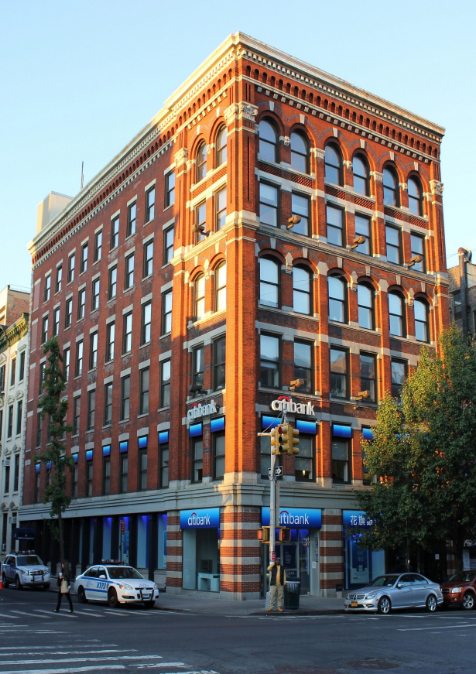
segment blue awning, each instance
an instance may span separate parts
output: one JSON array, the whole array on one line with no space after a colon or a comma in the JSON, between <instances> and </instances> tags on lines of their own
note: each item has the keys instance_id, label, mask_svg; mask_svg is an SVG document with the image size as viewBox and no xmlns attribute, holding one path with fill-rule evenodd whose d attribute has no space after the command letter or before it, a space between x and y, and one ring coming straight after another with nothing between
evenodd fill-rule
<instances>
[{"instance_id":1,"label":"blue awning","mask_svg":"<svg viewBox=\"0 0 476 674\"><path fill-rule=\"evenodd\" d=\"M212 419L210 425L210 429L212 433L215 432L223 431L225 428L225 417L223 416L221 417Z\"/></svg>"},{"instance_id":2,"label":"blue awning","mask_svg":"<svg viewBox=\"0 0 476 674\"><path fill-rule=\"evenodd\" d=\"M148 444L148 435L144 435L146 436L140 436L138 439L138 448L141 449L147 448Z\"/></svg>"},{"instance_id":3,"label":"blue awning","mask_svg":"<svg viewBox=\"0 0 476 674\"><path fill-rule=\"evenodd\" d=\"M168 430L166 431L159 432L159 437L158 435L159 440L159 444L169 443L169 432Z\"/></svg>"},{"instance_id":4,"label":"blue awning","mask_svg":"<svg viewBox=\"0 0 476 674\"><path fill-rule=\"evenodd\" d=\"M128 446L129 442L127 439L126 441L122 441L119 445L120 453L123 453L128 451Z\"/></svg>"},{"instance_id":5,"label":"blue awning","mask_svg":"<svg viewBox=\"0 0 476 674\"><path fill-rule=\"evenodd\" d=\"M332 429L332 434L334 437L351 438L352 436L352 427L350 426L337 424L333 424Z\"/></svg>"},{"instance_id":6,"label":"blue awning","mask_svg":"<svg viewBox=\"0 0 476 674\"><path fill-rule=\"evenodd\" d=\"M368 441L372 441L374 439L373 430L370 428L363 428L362 431L363 439Z\"/></svg>"},{"instance_id":7,"label":"blue awning","mask_svg":"<svg viewBox=\"0 0 476 674\"><path fill-rule=\"evenodd\" d=\"M190 437L195 437L203 435L203 427L202 423L196 423L198 424L191 425L189 429L189 433Z\"/></svg>"},{"instance_id":8,"label":"blue awning","mask_svg":"<svg viewBox=\"0 0 476 674\"><path fill-rule=\"evenodd\" d=\"M103 456L110 456L111 449L111 445L109 444L104 446L103 447Z\"/></svg>"}]
</instances>

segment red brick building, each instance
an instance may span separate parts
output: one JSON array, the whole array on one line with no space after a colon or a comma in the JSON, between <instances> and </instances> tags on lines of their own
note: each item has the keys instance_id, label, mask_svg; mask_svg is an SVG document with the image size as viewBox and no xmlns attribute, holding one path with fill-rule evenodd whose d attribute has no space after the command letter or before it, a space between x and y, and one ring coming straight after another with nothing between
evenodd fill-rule
<instances>
[{"instance_id":1,"label":"red brick building","mask_svg":"<svg viewBox=\"0 0 476 674\"><path fill-rule=\"evenodd\" d=\"M74 501L67 514L68 556L78 567L121 556L173 591L211 590L233 597L258 596L263 590L267 550L256 540L256 530L269 514L269 440L256 434L276 423L284 402L301 433L300 456L285 459L280 491L282 521L292 523L292 541L280 550L290 577L300 579L302 592L332 595L338 585L360 585L385 567L384 554L363 555L343 541L343 527L359 521L351 489L365 485L360 438L371 430L379 400L390 390L396 395L408 371L417 364L421 341L434 346L437 333L448 323L448 297L440 174L441 127L241 33L231 36L174 92L154 119L30 243L34 274L23 518L24 526L37 526L37 545L46 559L57 562L57 550L44 521L48 509L39 503L48 474L33 458L48 439L38 422L36 409L43 359L41 344L55 332L62 344L68 369L69 421L76 427L66 446L77 462L71 485ZM297 377L304 382L289 398L288 384Z\"/></svg>"}]
</instances>

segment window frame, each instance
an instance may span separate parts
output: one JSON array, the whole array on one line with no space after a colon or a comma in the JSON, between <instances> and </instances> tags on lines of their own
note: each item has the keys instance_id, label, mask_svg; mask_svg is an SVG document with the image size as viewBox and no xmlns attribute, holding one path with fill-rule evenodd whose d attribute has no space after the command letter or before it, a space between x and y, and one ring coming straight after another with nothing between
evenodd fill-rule
<instances>
[{"instance_id":1,"label":"window frame","mask_svg":"<svg viewBox=\"0 0 476 674\"><path fill-rule=\"evenodd\" d=\"M50 300L51 296L51 273L45 276L44 295L44 302L46 302Z\"/></svg>"},{"instance_id":2,"label":"window frame","mask_svg":"<svg viewBox=\"0 0 476 674\"><path fill-rule=\"evenodd\" d=\"M80 274L81 274L87 271L88 267L88 257L89 253L88 242L85 243L81 245L80 268Z\"/></svg>"},{"instance_id":3,"label":"window frame","mask_svg":"<svg viewBox=\"0 0 476 674\"><path fill-rule=\"evenodd\" d=\"M215 269L214 279L215 281L215 311L221 311L226 309L227 280L227 265L226 261L221 261ZM219 280L221 275L224 270L225 277L224 284L219 285Z\"/></svg>"},{"instance_id":4,"label":"window frame","mask_svg":"<svg viewBox=\"0 0 476 674\"><path fill-rule=\"evenodd\" d=\"M128 487L129 459L128 452L124 452L120 454L120 462L119 485L119 493L128 493Z\"/></svg>"},{"instance_id":5,"label":"window frame","mask_svg":"<svg viewBox=\"0 0 476 674\"><path fill-rule=\"evenodd\" d=\"M397 337L406 338L407 336L406 304L405 299L401 292L396 290L392 290L387 292L388 302L389 328L389 333L390 337ZM390 297L392 296L399 297L401 305L401 316L392 312L390 306ZM392 323L391 316L400 318L401 324L401 334L393 333L391 330Z\"/></svg>"},{"instance_id":6,"label":"window frame","mask_svg":"<svg viewBox=\"0 0 476 674\"><path fill-rule=\"evenodd\" d=\"M91 311L99 310L100 294L100 278L97 278L92 281L91 305Z\"/></svg>"},{"instance_id":7,"label":"window frame","mask_svg":"<svg viewBox=\"0 0 476 674\"><path fill-rule=\"evenodd\" d=\"M116 298L117 294L117 285L118 273L117 264L108 269L108 301L112 300L112 299Z\"/></svg>"},{"instance_id":8,"label":"window frame","mask_svg":"<svg viewBox=\"0 0 476 674\"><path fill-rule=\"evenodd\" d=\"M203 343L194 347L191 352L192 360L192 387L200 386L200 390L204 390L205 366L205 348ZM193 396L201 395L197 391ZM201 359L198 358L198 354L201 354ZM201 364L202 369L198 369Z\"/></svg>"},{"instance_id":9,"label":"window frame","mask_svg":"<svg viewBox=\"0 0 476 674\"><path fill-rule=\"evenodd\" d=\"M308 379L309 383L306 387L306 379L304 379L305 382L303 386L296 388L296 391L303 393L313 394L314 388L314 342L304 339L295 339L293 343L293 371L294 380L303 378L300 376L303 371L308 372ZM303 367L296 364L296 350L295 348L296 344L309 347L310 351L310 362L309 367Z\"/></svg>"},{"instance_id":10,"label":"window frame","mask_svg":"<svg viewBox=\"0 0 476 674\"><path fill-rule=\"evenodd\" d=\"M362 236L366 239L366 243L368 244L368 253L361 249L367 244L359 244L355 249L355 251L363 255L372 256L373 254L372 227L372 217L362 214L358 212L355 212L354 217L355 236L357 237ZM368 221L368 235L357 231L357 218Z\"/></svg>"},{"instance_id":11,"label":"window frame","mask_svg":"<svg viewBox=\"0 0 476 674\"><path fill-rule=\"evenodd\" d=\"M418 342L423 343L430 343L430 308L429 304L425 298L419 297L415 297L413 305L414 312L415 334L415 338ZM422 319L417 319L416 313L415 306L417 302L424 307L425 313L425 321L420 320ZM425 339L420 339L417 335L417 325L424 325Z\"/></svg>"},{"instance_id":12,"label":"window frame","mask_svg":"<svg viewBox=\"0 0 476 674\"><path fill-rule=\"evenodd\" d=\"M120 421L126 421L130 419L130 375L126 375L121 378L121 400Z\"/></svg>"},{"instance_id":13,"label":"window frame","mask_svg":"<svg viewBox=\"0 0 476 674\"><path fill-rule=\"evenodd\" d=\"M136 234L137 220L137 201L134 201L127 206L127 220L126 235L126 239Z\"/></svg>"},{"instance_id":14,"label":"window frame","mask_svg":"<svg viewBox=\"0 0 476 674\"><path fill-rule=\"evenodd\" d=\"M310 147L309 140L307 136L303 131L294 129L290 135L290 148L291 160L290 164L292 169L299 172L309 175L310 171ZM305 146L306 150L304 154L301 152L293 149L293 136L297 136L301 138ZM299 168L293 167L293 155L297 155L299 157L303 157L304 159L305 170L303 171Z\"/></svg>"},{"instance_id":15,"label":"window frame","mask_svg":"<svg viewBox=\"0 0 476 674\"><path fill-rule=\"evenodd\" d=\"M151 186L146 192L145 196L146 208L146 215L145 222L146 224L154 220L155 216L156 191L156 190L156 185ZM150 200L151 195L153 195L153 201Z\"/></svg>"},{"instance_id":16,"label":"window frame","mask_svg":"<svg viewBox=\"0 0 476 674\"><path fill-rule=\"evenodd\" d=\"M41 344L45 344L48 340L49 322L49 314L42 318L42 323L41 340Z\"/></svg>"},{"instance_id":17,"label":"window frame","mask_svg":"<svg viewBox=\"0 0 476 674\"><path fill-rule=\"evenodd\" d=\"M376 323L375 318L375 290L371 284L367 282L363 281L357 284L357 297L358 317L358 321L359 327L371 330L375 330ZM370 293L370 307L360 303L359 290L360 287L366 288ZM360 309L370 312L370 323L371 327L369 329L366 325L361 325L360 318Z\"/></svg>"},{"instance_id":18,"label":"window frame","mask_svg":"<svg viewBox=\"0 0 476 674\"><path fill-rule=\"evenodd\" d=\"M259 270L259 304L266 307L281 308L281 264L279 260L269 255L265 255L258 258ZM267 280L263 280L261 273L263 259L275 264L277 272L277 283ZM263 299L262 294L263 285L271 286L276 289L277 299L276 303Z\"/></svg>"},{"instance_id":19,"label":"window frame","mask_svg":"<svg viewBox=\"0 0 476 674\"><path fill-rule=\"evenodd\" d=\"M144 415L149 414L150 410L150 367L145 367L140 370L139 375L140 382L139 393L139 415Z\"/></svg>"},{"instance_id":20,"label":"window frame","mask_svg":"<svg viewBox=\"0 0 476 674\"><path fill-rule=\"evenodd\" d=\"M258 156L260 160L262 160L274 163L279 163L279 133L273 120L267 117L263 117L258 124ZM273 142L261 136L261 130L260 128L263 122L270 126L274 134L275 141ZM272 154L274 158L269 158L261 152L263 142L265 151L268 145L273 148Z\"/></svg>"},{"instance_id":21,"label":"window frame","mask_svg":"<svg viewBox=\"0 0 476 674\"><path fill-rule=\"evenodd\" d=\"M193 289L194 293L194 321L198 321L204 319L206 315L206 280L204 274L199 274L194 281ZM203 311L198 309L203 305Z\"/></svg>"},{"instance_id":22,"label":"window frame","mask_svg":"<svg viewBox=\"0 0 476 674\"><path fill-rule=\"evenodd\" d=\"M119 214L111 218L111 231L110 248L110 252L119 246L120 219L120 215Z\"/></svg>"},{"instance_id":23,"label":"window frame","mask_svg":"<svg viewBox=\"0 0 476 674\"><path fill-rule=\"evenodd\" d=\"M56 269L55 291L55 294L59 293L62 289L63 271L63 265L59 264Z\"/></svg>"},{"instance_id":24,"label":"window frame","mask_svg":"<svg viewBox=\"0 0 476 674\"><path fill-rule=\"evenodd\" d=\"M151 342L152 311L152 300L142 304L141 309L141 347ZM150 314L147 317L147 311Z\"/></svg>"},{"instance_id":25,"label":"window frame","mask_svg":"<svg viewBox=\"0 0 476 674\"><path fill-rule=\"evenodd\" d=\"M123 315L123 346L122 355L124 355L132 352L132 346L133 324L133 319L132 314L134 312L130 311ZM127 329L130 321L130 330ZM127 347L130 341L130 348Z\"/></svg>"},{"instance_id":26,"label":"window frame","mask_svg":"<svg viewBox=\"0 0 476 674\"><path fill-rule=\"evenodd\" d=\"M103 466L102 495L110 495L111 470L111 456L103 456Z\"/></svg>"},{"instance_id":27,"label":"window frame","mask_svg":"<svg viewBox=\"0 0 476 674\"><path fill-rule=\"evenodd\" d=\"M66 311L65 312L65 328L67 328L71 327L72 323L73 309L73 297L69 297L71 298L66 299L65 307Z\"/></svg>"},{"instance_id":28,"label":"window frame","mask_svg":"<svg viewBox=\"0 0 476 674\"><path fill-rule=\"evenodd\" d=\"M281 219L281 186L278 184L270 181L264 180L260 180L259 185L259 217L260 223L278 229ZM276 205L268 203L262 200L262 195L261 186L263 185L272 189L276 191ZM262 205L272 209L275 213L276 217L276 224L269 223L262 219L261 210Z\"/></svg>"},{"instance_id":29,"label":"window frame","mask_svg":"<svg viewBox=\"0 0 476 674\"><path fill-rule=\"evenodd\" d=\"M224 185L223 187L215 192L213 196L214 199L215 231L220 231L224 227L226 223L227 211L227 185ZM225 205L220 210L220 198L224 193ZM220 223L223 218L222 225Z\"/></svg>"},{"instance_id":30,"label":"window frame","mask_svg":"<svg viewBox=\"0 0 476 674\"><path fill-rule=\"evenodd\" d=\"M260 383L262 388L282 389L282 371L283 367L282 356L282 334L267 332L260 332L260 348L259 352L260 372ZM263 337L271 338L278 340L278 356L277 369L278 383L274 386L268 386L267 384L263 384L263 364L270 363L276 364L276 361L263 356L267 355L262 353L262 349L261 338ZM275 368L267 368L271 370Z\"/></svg>"},{"instance_id":31,"label":"window frame","mask_svg":"<svg viewBox=\"0 0 476 674\"><path fill-rule=\"evenodd\" d=\"M99 262L102 258L102 253L103 233L102 229L95 233L94 240L94 262Z\"/></svg>"},{"instance_id":32,"label":"window frame","mask_svg":"<svg viewBox=\"0 0 476 674\"><path fill-rule=\"evenodd\" d=\"M160 362L160 409L170 407L170 400L171 378L171 359L169 358ZM165 371L168 367L168 373Z\"/></svg>"},{"instance_id":33,"label":"window frame","mask_svg":"<svg viewBox=\"0 0 476 674\"><path fill-rule=\"evenodd\" d=\"M213 461L212 479L215 481L223 480L225 475L226 448L226 437L225 431L212 433L212 463ZM219 474L217 470L217 459L221 458L223 456L223 474ZM223 438L224 447L223 448L223 454L217 454L217 448L218 440Z\"/></svg>"},{"instance_id":34,"label":"window frame","mask_svg":"<svg viewBox=\"0 0 476 674\"><path fill-rule=\"evenodd\" d=\"M148 460L148 447L138 449L138 483L137 485L138 491L147 491ZM145 455L145 469L144 469L142 460ZM145 475L145 486L143 483L143 479Z\"/></svg>"},{"instance_id":35,"label":"window frame","mask_svg":"<svg viewBox=\"0 0 476 674\"><path fill-rule=\"evenodd\" d=\"M159 451L160 455L159 466L159 489L165 489L169 487L169 443L167 442L165 443L159 443ZM164 481L165 465L166 467L167 479Z\"/></svg>"},{"instance_id":36,"label":"window frame","mask_svg":"<svg viewBox=\"0 0 476 674\"><path fill-rule=\"evenodd\" d=\"M68 256L68 271L67 282L68 284L74 281L75 271L75 260L76 256L74 252Z\"/></svg>"},{"instance_id":37,"label":"window frame","mask_svg":"<svg viewBox=\"0 0 476 674\"><path fill-rule=\"evenodd\" d=\"M203 443L203 435L191 438L190 437L191 447L191 482L194 484L198 484L203 482L203 454L204 450ZM201 457L196 458L196 448L199 443L201 443ZM197 480L195 477L197 471L202 471L200 476ZM197 464L201 464L201 468L197 468Z\"/></svg>"},{"instance_id":38,"label":"window frame","mask_svg":"<svg viewBox=\"0 0 476 674\"><path fill-rule=\"evenodd\" d=\"M172 289L170 289L162 293L162 336L171 333L172 329L173 298ZM167 312L167 304L170 297L170 308ZM168 323L170 322L170 329L166 329L169 327Z\"/></svg>"},{"instance_id":39,"label":"window frame","mask_svg":"<svg viewBox=\"0 0 476 674\"><path fill-rule=\"evenodd\" d=\"M96 399L96 389L93 389L87 392L88 399L87 418L87 426L86 430L89 431L94 430L95 424Z\"/></svg>"},{"instance_id":40,"label":"window frame","mask_svg":"<svg viewBox=\"0 0 476 674\"><path fill-rule=\"evenodd\" d=\"M291 196L291 212L292 216L299 215L297 216L301 217L301 222L297 223L297 225L294 225L290 231L295 234L310 237L312 232L312 209L311 207L312 203L309 195L302 193L298 191L292 191ZM298 210L293 202L294 197L305 200L307 207L307 215L305 216L298 212ZM304 232L298 231L304 219L306 222L306 231Z\"/></svg>"},{"instance_id":41,"label":"window frame","mask_svg":"<svg viewBox=\"0 0 476 674\"><path fill-rule=\"evenodd\" d=\"M56 307L53 311L53 326L52 335L54 336L58 336L60 328L60 307Z\"/></svg>"},{"instance_id":42,"label":"window frame","mask_svg":"<svg viewBox=\"0 0 476 674\"><path fill-rule=\"evenodd\" d=\"M385 232L386 254L387 262L401 266L403 257L402 248L402 232L401 228L385 223ZM389 259L388 253L389 249L396 250L397 248L394 244L389 242L387 236L389 230L397 232L398 238L398 262L393 262L395 261Z\"/></svg>"},{"instance_id":43,"label":"window frame","mask_svg":"<svg viewBox=\"0 0 476 674\"><path fill-rule=\"evenodd\" d=\"M376 403L378 402L378 363L377 354L369 352L361 351L359 354L360 376L360 391L368 390L370 394L369 398L366 399L367 402ZM362 358L371 358L373 362L374 377L362 377ZM364 380L370 382L370 388L365 388L363 384ZM372 393L372 381L373 383L373 396Z\"/></svg>"},{"instance_id":44,"label":"window frame","mask_svg":"<svg viewBox=\"0 0 476 674\"><path fill-rule=\"evenodd\" d=\"M422 258L422 262L413 264L413 270L422 273L426 273L426 256L425 254L426 250L425 240L425 236L416 233L411 231L410 236L411 258L419 254ZM414 250L414 243L418 240L421 244L421 252Z\"/></svg>"},{"instance_id":45,"label":"window frame","mask_svg":"<svg viewBox=\"0 0 476 674\"><path fill-rule=\"evenodd\" d=\"M86 287L82 287L78 292L78 315L77 320L81 320L85 318L86 295Z\"/></svg>"},{"instance_id":46,"label":"window frame","mask_svg":"<svg viewBox=\"0 0 476 674\"><path fill-rule=\"evenodd\" d=\"M369 165L366 157L362 152L358 152L353 156L352 161L353 185L354 192L366 197L370 196L370 176ZM354 163L356 159L360 160L363 164L365 168L366 173L365 177L355 172ZM364 182L364 192L357 190L355 184L355 176L359 179Z\"/></svg>"},{"instance_id":47,"label":"window frame","mask_svg":"<svg viewBox=\"0 0 476 674\"><path fill-rule=\"evenodd\" d=\"M110 426L112 425L113 399L113 382L107 382L104 386L104 410L103 427Z\"/></svg>"},{"instance_id":48,"label":"window frame","mask_svg":"<svg viewBox=\"0 0 476 674\"><path fill-rule=\"evenodd\" d=\"M407 180L407 185L408 205L410 213L419 217L424 217L424 208L423 191L422 187L421 182L415 175L410 175ZM416 185L419 196L415 197L410 194L410 188L409 190L410 180ZM412 209L411 205L417 203L418 205L416 211Z\"/></svg>"},{"instance_id":49,"label":"window frame","mask_svg":"<svg viewBox=\"0 0 476 674\"><path fill-rule=\"evenodd\" d=\"M352 438L343 438L331 435L331 457L332 475L332 479L334 484L351 484L352 480ZM334 442L340 442L345 443L346 447L347 459L344 461L340 459L335 459L333 455L333 446ZM345 464L347 473L347 479L345 480L336 479L334 471L334 463L341 463Z\"/></svg>"},{"instance_id":50,"label":"window frame","mask_svg":"<svg viewBox=\"0 0 476 674\"><path fill-rule=\"evenodd\" d=\"M90 334L90 342L89 365L89 370L97 369L98 363L98 331L96 330Z\"/></svg>"},{"instance_id":51,"label":"window frame","mask_svg":"<svg viewBox=\"0 0 476 674\"><path fill-rule=\"evenodd\" d=\"M313 316L313 273L307 266L298 264L293 266L292 275L293 303L293 311L302 315ZM301 270L306 273L309 283L309 290L302 290L295 287L295 270ZM296 308L295 294L303 295L307 296L309 305L309 312L303 312Z\"/></svg>"},{"instance_id":52,"label":"window frame","mask_svg":"<svg viewBox=\"0 0 476 674\"><path fill-rule=\"evenodd\" d=\"M300 454L295 457L294 473L295 481L298 482L311 484L315 483L316 467L316 460L315 462L316 453L315 449L316 437L309 434L302 434L300 438ZM311 473L309 477L301 473L304 471L296 469L296 464L303 460L310 461L311 470L305 473ZM302 442L304 439L309 440L311 445L311 457L305 456L301 453L303 449L303 444Z\"/></svg>"},{"instance_id":53,"label":"window frame","mask_svg":"<svg viewBox=\"0 0 476 674\"><path fill-rule=\"evenodd\" d=\"M165 208L169 208L170 206L174 205L175 201L175 169L165 175Z\"/></svg>"},{"instance_id":54,"label":"window frame","mask_svg":"<svg viewBox=\"0 0 476 674\"><path fill-rule=\"evenodd\" d=\"M76 342L76 348L75 371L75 377L82 376L84 369L83 365L84 355L84 340L82 339Z\"/></svg>"},{"instance_id":55,"label":"window frame","mask_svg":"<svg viewBox=\"0 0 476 674\"><path fill-rule=\"evenodd\" d=\"M124 289L128 290L134 286L135 259L135 252L125 256L125 272L124 283L125 281ZM132 268L131 265L131 260L132 262Z\"/></svg>"},{"instance_id":56,"label":"window frame","mask_svg":"<svg viewBox=\"0 0 476 674\"><path fill-rule=\"evenodd\" d=\"M403 365L404 371L404 382L408 376L408 361L404 359L397 358L391 357L391 394L393 398L401 399L401 393L404 384L399 384L394 382L393 375L393 369L392 364L398 364Z\"/></svg>"},{"instance_id":57,"label":"window frame","mask_svg":"<svg viewBox=\"0 0 476 674\"><path fill-rule=\"evenodd\" d=\"M224 124L219 127L216 135L215 166L217 168L223 165L227 160L227 126ZM224 136L225 140L224 144L220 142Z\"/></svg>"},{"instance_id":58,"label":"window frame","mask_svg":"<svg viewBox=\"0 0 476 674\"><path fill-rule=\"evenodd\" d=\"M164 266L170 264L174 254L174 241L175 229L174 225L173 225L164 230L164 255L163 262ZM172 231L172 246L168 245L168 236ZM171 250L171 255L169 254Z\"/></svg>"},{"instance_id":59,"label":"window frame","mask_svg":"<svg viewBox=\"0 0 476 674\"><path fill-rule=\"evenodd\" d=\"M330 389L330 399L349 400L350 398L351 390L350 367L350 354L349 349L331 344L329 347L329 355ZM345 357L345 372L333 371L332 368L332 352L336 352L343 353ZM332 377L343 377L345 389L345 393L342 397L333 393Z\"/></svg>"},{"instance_id":60,"label":"window frame","mask_svg":"<svg viewBox=\"0 0 476 674\"><path fill-rule=\"evenodd\" d=\"M80 395L73 397L73 431L72 435L75 436L79 435L80 431L81 413L81 396Z\"/></svg>"},{"instance_id":61,"label":"window frame","mask_svg":"<svg viewBox=\"0 0 476 674\"><path fill-rule=\"evenodd\" d=\"M198 145L195 155L195 184L199 183L206 178L207 174L207 160L208 148L206 142L203 140L201 140ZM202 159L199 155L203 154Z\"/></svg>"},{"instance_id":62,"label":"window frame","mask_svg":"<svg viewBox=\"0 0 476 674\"><path fill-rule=\"evenodd\" d=\"M108 323L106 327L106 348L105 361L106 363L110 362L114 360L115 350L115 325L116 325L115 321L111 321L113 322ZM112 339L110 338L112 333Z\"/></svg>"},{"instance_id":63,"label":"window frame","mask_svg":"<svg viewBox=\"0 0 476 674\"><path fill-rule=\"evenodd\" d=\"M340 148L336 142L330 142L325 145L324 152L324 176L325 182L334 185L339 186L343 186L343 157ZM326 152L327 148L331 148L335 151L338 158L338 165L331 164L326 157ZM327 168L328 166L332 169L337 171L338 182L337 183L330 179Z\"/></svg>"},{"instance_id":64,"label":"window frame","mask_svg":"<svg viewBox=\"0 0 476 674\"><path fill-rule=\"evenodd\" d=\"M348 308L348 286L347 281L343 275L337 273L328 275L328 302L329 304L328 309L329 321L331 321L343 324L348 324L348 317L349 313ZM331 297L329 283L329 278L336 278L340 280L343 286L344 292L344 298L343 300ZM339 302L342 306L343 321L338 320L330 317L331 313L330 306L331 299L334 302Z\"/></svg>"},{"instance_id":65,"label":"window frame","mask_svg":"<svg viewBox=\"0 0 476 674\"><path fill-rule=\"evenodd\" d=\"M143 247L143 279L147 278L153 274L153 263L154 243L153 239L146 242Z\"/></svg>"},{"instance_id":66,"label":"window frame","mask_svg":"<svg viewBox=\"0 0 476 674\"><path fill-rule=\"evenodd\" d=\"M400 208L399 181L397 172L393 166L388 164L383 167L382 175L383 175L382 181L383 191L383 202L384 206L395 207ZM393 187L389 187L388 185L385 185L385 180L386 172L392 176L393 180ZM391 202L388 201L387 197L389 193L393 193L393 198Z\"/></svg>"},{"instance_id":67,"label":"window frame","mask_svg":"<svg viewBox=\"0 0 476 674\"><path fill-rule=\"evenodd\" d=\"M344 208L335 204L332 202L326 201L325 208L326 206L326 232L327 244L335 246L341 248L345 248L347 239L346 232L346 212ZM339 226L329 222L329 209L339 212L341 217L341 226ZM336 243L330 240L330 235L329 237L330 230L336 230L340 231L341 243Z\"/></svg>"}]
</instances>

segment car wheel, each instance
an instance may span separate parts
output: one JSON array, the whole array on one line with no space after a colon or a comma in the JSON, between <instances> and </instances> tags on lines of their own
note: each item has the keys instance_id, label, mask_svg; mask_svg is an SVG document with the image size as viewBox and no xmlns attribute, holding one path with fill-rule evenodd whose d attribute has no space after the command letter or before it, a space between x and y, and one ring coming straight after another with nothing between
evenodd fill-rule
<instances>
[{"instance_id":1,"label":"car wheel","mask_svg":"<svg viewBox=\"0 0 476 674\"><path fill-rule=\"evenodd\" d=\"M390 613L391 609L391 605L390 601L388 597L384 596L379 600L378 605L378 613L383 614L385 615Z\"/></svg>"},{"instance_id":2,"label":"car wheel","mask_svg":"<svg viewBox=\"0 0 476 674\"><path fill-rule=\"evenodd\" d=\"M78 589L78 593L77 594L79 603L87 603L87 600L84 589L81 585Z\"/></svg>"},{"instance_id":3,"label":"car wheel","mask_svg":"<svg viewBox=\"0 0 476 674\"><path fill-rule=\"evenodd\" d=\"M470 592L466 592L463 598L462 607L465 610L470 610L474 609L475 605L475 599L474 595Z\"/></svg>"},{"instance_id":4,"label":"car wheel","mask_svg":"<svg viewBox=\"0 0 476 674\"><path fill-rule=\"evenodd\" d=\"M113 589L111 589L108 594L108 604L110 608L117 608L119 605L119 603L116 591Z\"/></svg>"},{"instance_id":5,"label":"car wheel","mask_svg":"<svg viewBox=\"0 0 476 674\"><path fill-rule=\"evenodd\" d=\"M6 578L4 573L2 576L2 580L3 586L6 590L9 586L9 583Z\"/></svg>"},{"instance_id":6,"label":"car wheel","mask_svg":"<svg viewBox=\"0 0 476 674\"><path fill-rule=\"evenodd\" d=\"M145 601L144 603L144 607L145 605L146 609L151 609L153 608L155 604L155 600L150 600L152 601Z\"/></svg>"},{"instance_id":7,"label":"car wheel","mask_svg":"<svg viewBox=\"0 0 476 674\"><path fill-rule=\"evenodd\" d=\"M50 587L50 583L47 583L43 585L43 589L46 590L48 590Z\"/></svg>"},{"instance_id":8,"label":"car wheel","mask_svg":"<svg viewBox=\"0 0 476 674\"><path fill-rule=\"evenodd\" d=\"M435 596L436 595L430 594L427 599L426 602L426 611L429 612L435 612L437 608L437 600Z\"/></svg>"},{"instance_id":9,"label":"car wheel","mask_svg":"<svg viewBox=\"0 0 476 674\"><path fill-rule=\"evenodd\" d=\"M23 587L19 577L18 574L15 579L15 588L18 590L22 590Z\"/></svg>"}]
</instances>

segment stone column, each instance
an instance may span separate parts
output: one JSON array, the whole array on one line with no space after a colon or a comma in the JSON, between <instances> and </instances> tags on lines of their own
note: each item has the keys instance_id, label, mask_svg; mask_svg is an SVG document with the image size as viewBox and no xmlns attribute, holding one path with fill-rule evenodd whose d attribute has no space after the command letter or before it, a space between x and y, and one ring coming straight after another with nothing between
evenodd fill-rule
<instances>
[{"instance_id":1,"label":"stone column","mask_svg":"<svg viewBox=\"0 0 476 674\"><path fill-rule=\"evenodd\" d=\"M220 595L226 599L256 599L260 597L261 571L261 544L257 538L257 533L260 523L260 508L256 507L234 506L228 506L222 509L220 520L221 533L220 550Z\"/></svg>"},{"instance_id":2,"label":"stone column","mask_svg":"<svg viewBox=\"0 0 476 674\"><path fill-rule=\"evenodd\" d=\"M321 595L325 597L336 597L336 585L340 584L344 585L344 557L342 523L342 511L339 509L324 509L322 512L322 526L320 534L320 579Z\"/></svg>"},{"instance_id":3,"label":"stone column","mask_svg":"<svg viewBox=\"0 0 476 674\"><path fill-rule=\"evenodd\" d=\"M166 575L166 583L167 593L180 593L182 586L182 532L180 528L180 515L179 511L169 511L167 514L167 552Z\"/></svg>"}]
</instances>

